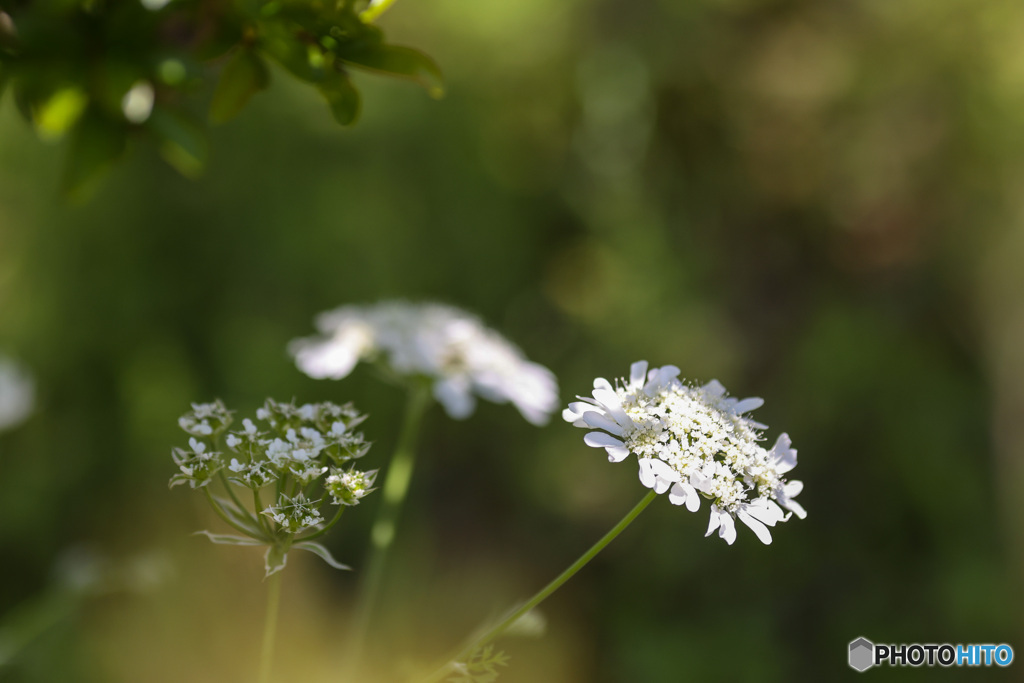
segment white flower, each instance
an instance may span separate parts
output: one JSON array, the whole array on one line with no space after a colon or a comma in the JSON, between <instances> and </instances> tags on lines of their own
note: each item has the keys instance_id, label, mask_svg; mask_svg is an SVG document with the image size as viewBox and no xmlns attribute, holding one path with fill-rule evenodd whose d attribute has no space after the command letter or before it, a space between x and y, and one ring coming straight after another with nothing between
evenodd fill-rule
<instances>
[{"instance_id":1,"label":"white flower","mask_svg":"<svg viewBox=\"0 0 1024 683\"><path fill-rule=\"evenodd\" d=\"M649 370L646 360L632 364L629 379L617 381L615 386L603 378L595 379L592 397L580 397L563 411L563 418L577 427L593 429L583 439L588 446L605 449L611 462L620 462L632 453L638 457L640 483L659 494L668 492L670 502L696 512L703 497L712 503L707 536L715 531L731 545L736 538L735 519L741 520L765 544L772 542L768 527L789 519L791 513L803 519L807 512L792 499L803 489L800 481L787 481L783 475L795 467L797 453L786 434L781 434L770 451L760 445L762 425L744 414L763 405L762 398L735 399L715 379L703 386L690 386L678 380L679 368L670 365Z\"/></svg>"},{"instance_id":2,"label":"white flower","mask_svg":"<svg viewBox=\"0 0 1024 683\"><path fill-rule=\"evenodd\" d=\"M0 431L10 428L25 420L32 411L35 394L35 384L31 376L18 364L13 361L0 357Z\"/></svg>"},{"instance_id":3,"label":"white flower","mask_svg":"<svg viewBox=\"0 0 1024 683\"><path fill-rule=\"evenodd\" d=\"M526 359L520 350L469 313L453 307L434 303L415 304L398 301L389 301L367 306L346 306L317 316L317 326L322 336L295 340L288 347L301 371L316 379L341 379L348 375L359 361L380 359L395 373L405 376L424 376L432 380L434 396L452 418L464 419L473 413L478 396L497 403L511 402L528 421L537 425L545 424L557 405L557 382L549 370Z\"/></svg>"}]
</instances>

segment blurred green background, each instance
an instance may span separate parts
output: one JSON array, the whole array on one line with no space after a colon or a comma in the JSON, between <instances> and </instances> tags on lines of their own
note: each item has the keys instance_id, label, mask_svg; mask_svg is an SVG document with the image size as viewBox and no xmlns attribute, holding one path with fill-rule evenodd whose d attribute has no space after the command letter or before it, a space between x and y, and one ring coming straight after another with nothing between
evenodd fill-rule
<instances>
[{"instance_id":1,"label":"blurred green background","mask_svg":"<svg viewBox=\"0 0 1024 683\"><path fill-rule=\"evenodd\" d=\"M198 494L168 487L171 447L186 440L175 424L190 402L217 398L250 413L267 397L353 401L371 416L363 429L375 445L364 464L383 466L394 444L404 397L362 368L342 382L315 382L298 373L284 351L289 339L311 333L313 314L340 304L396 297L447 301L476 312L559 376L563 401L588 390L594 376L623 376L634 359L679 365L689 379L720 379L735 395L767 398L757 418L794 438L809 518L779 526L768 548L742 527L735 547L702 537L708 520L660 501L544 607L547 637L502 641L513 662L501 681L621 682L845 680L848 641L1002 643L1023 647L1024 470L1024 5L1002 0L592 0L484 2L402 0L381 20L391 40L425 49L445 70L448 96L435 102L410 85L363 77L364 119L353 129L339 129L317 96L280 76L234 122L213 131L210 166L199 181L183 180L144 145L132 150L87 205L60 200L61 146L39 142L6 97L0 104L0 349L31 367L39 384L35 414L0 438L0 654L11 652L0 679L12 681L249 681L254 677L265 595L259 550L213 546L190 532L219 526ZM538 431L507 406L484 404L463 424L430 410L372 650L385 682L436 663L483 619L530 595L578 556L643 495L633 465L612 465L558 418ZM277 680L338 681L356 575L334 572L311 557L293 559L285 574ZM327 542L338 558L360 569L375 501L371 496ZM1007 670L881 669L865 674L881 680L1020 679L1017 661Z\"/></svg>"}]
</instances>

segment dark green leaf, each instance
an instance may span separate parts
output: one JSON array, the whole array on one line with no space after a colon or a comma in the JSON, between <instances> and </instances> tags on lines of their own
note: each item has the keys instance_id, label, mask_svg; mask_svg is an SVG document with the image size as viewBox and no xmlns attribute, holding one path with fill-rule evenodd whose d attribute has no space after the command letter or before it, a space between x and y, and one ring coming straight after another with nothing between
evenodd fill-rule
<instances>
[{"instance_id":1,"label":"dark green leaf","mask_svg":"<svg viewBox=\"0 0 1024 683\"><path fill-rule=\"evenodd\" d=\"M268 21L261 24L261 37L260 46L263 51L274 59L297 78L309 82L316 82L321 80L324 74L322 69L314 67L310 59L310 46L303 42L285 24L274 21Z\"/></svg>"},{"instance_id":2,"label":"dark green leaf","mask_svg":"<svg viewBox=\"0 0 1024 683\"><path fill-rule=\"evenodd\" d=\"M248 49L240 49L225 66L212 99L209 112L210 121L215 124L220 124L228 121L236 116L255 93L266 88L269 82L269 72L263 60L254 52Z\"/></svg>"},{"instance_id":3,"label":"dark green leaf","mask_svg":"<svg viewBox=\"0 0 1024 683\"><path fill-rule=\"evenodd\" d=\"M124 152L127 140L125 128L119 123L101 115L94 111L87 111L73 130L70 143L69 156L64 170L63 187L66 194L75 198L83 198L92 192L100 178Z\"/></svg>"},{"instance_id":4,"label":"dark green leaf","mask_svg":"<svg viewBox=\"0 0 1024 683\"><path fill-rule=\"evenodd\" d=\"M318 85L318 88L328 102L332 113L336 121L343 126L351 125L358 117L360 109L360 95L346 74L340 73L332 73L330 77Z\"/></svg>"},{"instance_id":5,"label":"dark green leaf","mask_svg":"<svg viewBox=\"0 0 1024 683\"><path fill-rule=\"evenodd\" d=\"M351 49L339 48L338 55L346 62L363 68L414 81L426 88L431 96L437 98L443 95L443 77L437 64L428 56L412 48L387 45L380 45L363 49Z\"/></svg>"}]
</instances>

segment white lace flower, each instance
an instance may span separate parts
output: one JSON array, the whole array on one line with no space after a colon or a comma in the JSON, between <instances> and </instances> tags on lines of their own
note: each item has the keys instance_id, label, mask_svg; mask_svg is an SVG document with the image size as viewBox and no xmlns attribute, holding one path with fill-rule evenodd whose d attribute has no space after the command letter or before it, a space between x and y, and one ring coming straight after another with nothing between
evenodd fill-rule
<instances>
[{"instance_id":1,"label":"white lace flower","mask_svg":"<svg viewBox=\"0 0 1024 683\"><path fill-rule=\"evenodd\" d=\"M0 357L0 431L10 428L22 422L32 412L35 394L35 385L31 376L16 362Z\"/></svg>"},{"instance_id":2,"label":"white lace flower","mask_svg":"<svg viewBox=\"0 0 1024 683\"><path fill-rule=\"evenodd\" d=\"M528 361L518 348L470 314L454 307L433 303L414 304L400 301L390 301L366 306L347 306L319 315L316 322L321 336L295 340L288 347L301 371L316 379L340 379L348 375L360 360L382 360L393 371L404 376L424 376L433 380L433 394L452 418L461 419L473 414L478 396L497 403L511 402L528 421L537 425L545 424L557 405L557 383L552 373L541 365Z\"/></svg>"},{"instance_id":3,"label":"white lace flower","mask_svg":"<svg viewBox=\"0 0 1024 683\"><path fill-rule=\"evenodd\" d=\"M772 542L768 527L789 519L791 513L803 519L807 512L792 499L803 489L800 481L787 481L783 475L795 467L797 453L786 434L781 434L770 451L760 445L762 425L745 414L764 404L761 398L736 399L727 395L723 386L715 380L703 386L690 386L678 380L679 368L670 365L649 370L646 360L632 364L629 379L617 381L615 386L601 377L595 380L592 398L582 397L563 411L563 418L577 427L593 429L583 439L590 446L605 449L611 462L620 462L632 453L638 457L640 482L660 494L668 492L670 502L696 512L703 497L712 503L707 536L716 531L731 545L736 538L735 519L739 519L766 544Z\"/></svg>"}]
</instances>

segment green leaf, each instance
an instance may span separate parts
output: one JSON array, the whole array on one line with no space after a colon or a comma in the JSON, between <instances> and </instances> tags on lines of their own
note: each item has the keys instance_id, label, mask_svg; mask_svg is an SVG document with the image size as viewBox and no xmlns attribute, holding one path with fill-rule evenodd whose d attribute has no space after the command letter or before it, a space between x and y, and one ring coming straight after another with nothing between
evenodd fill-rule
<instances>
[{"instance_id":1,"label":"green leaf","mask_svg":"<svg viewBox=\"0 0 1024 683\"><path fill-rule=\"evenodd\" d=\"M64 170L63 189L66 194L77 199L84 199L94 190L100 178L124 152L127 140L126 131L122 125L103 116L94 111L87 111L72 132L68 159Z\"/></svg>"},{"instance_id":2,"label":"green leaf","mask_svg":"<svg viewBox=\"0 0 1024 683\"><path fill-rule=\"evenodd\" d=\"M266 88L269 83L269 72L264 62L254 51L247 49L240 49L224 67L210 106L209 115L210 121L215 124L225 123L236 116L255 93Z\"/></svg>"},{"instance_id":3,"label":"green leaf","mask_svg":"<svg viewBox=\"0 0 1024 683\"><path fill-rule=\"evenodd\" d=\"M161 108L155 108L152 113L147 124L159 139L159 151L166 161L186 177L193 178L201 174L206 164L208 153L206 136L199 126L181 116Z\"/></svg>"},{"instance_id":4,"label":"green leaf","mask_svg":"<svg viewBox=\"0 0 1024 683\"><path fill-rule=\"evenodd\" d=\"M309 82L319 82L323 77L323 70L313 66L310 60L310 50L308 45L300 40L287 26L275 21L269 21L261 23L261 49L299 79Z\"/></svg>"},{"instance_id":5,"label":"green leaf","mask_svg":"<svg viewBox=\"0 0 1024 683\"><path fill-rule=\"evenodd\" d=\"M306 550L316 555L322 559L333 568L341 570L351 570L351 567L343 564L334 559L328 550L323 545L316 543L307 541L294 544L292 547L298 549Z\"/></svg>"},{"instance_id":6,"label":"green leaf","mask_svg":"<svg viewBox=\"0 0 1024 683\"><path fill-rule=\"evenodd\" d=\"M265 555L265 577L268 577L277 572L282 570L286 566L287 560L287 551L280 545L275 544L269 547Z\"/></svg>"},{"instance_id":7,"label":"green leaf","mask_svg":"<svg viewBox=\"0 0 1024 683\"><path fill-rule=\"evenodd\" d=\"M426 88L432 97L439 98L444 94L443 77L439 67L430 57L412 48L382 44L359 49L339 49L338 53L342 60L350 64L366 69L413 81Z\"/></svg>"},{"instance_id":8,"label":"green leaf","mask_svg":"<svg viewBox=\"0 0 1024 683\"><path fill-rule=\"evenodd\" d=\"M360 95L346 74L334 72L324 81L317 86L327 101L335 120L343 126L348 126L355 122L360 112Z\"/></svg>"},{"instance_id":9,"label":"green leaf","mask_svg":"<svg viewBox=\"0 0 1024 683\"><path fill-rule=\"evenodd\" d=\"M265 543L250 538L239 536L212 533L206 530L194 532L194 535L204 535L208 537L210 541L216 544L222 544L244 546L261 546Z\"/></svg>"}]
</instances>

